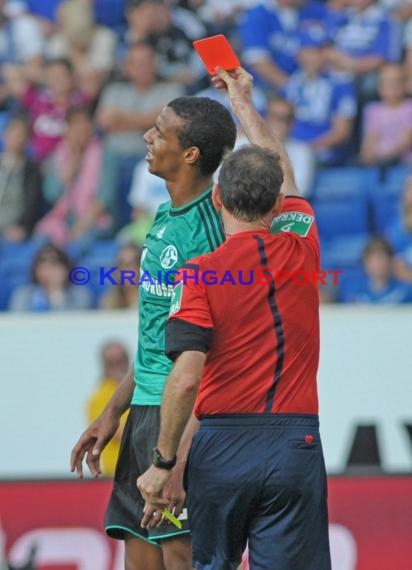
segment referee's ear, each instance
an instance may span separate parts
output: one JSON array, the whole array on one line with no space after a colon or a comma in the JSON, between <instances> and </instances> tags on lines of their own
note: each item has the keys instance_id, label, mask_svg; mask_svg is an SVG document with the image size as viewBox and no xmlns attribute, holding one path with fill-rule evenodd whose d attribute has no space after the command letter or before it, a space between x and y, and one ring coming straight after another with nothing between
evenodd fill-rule
<instances>
[{"instance_id":1,"label":"referee's ear","mask_svg":"<svg viewBox=\"0 0 412 570\"><path fill-rule=\"evenodd\" d=\"M212 191L212 202L215 209L215 210L220 211L223 209L223 206L221 198L220 186L217 184L215 184Z\"/></svg>"}]
</instances>

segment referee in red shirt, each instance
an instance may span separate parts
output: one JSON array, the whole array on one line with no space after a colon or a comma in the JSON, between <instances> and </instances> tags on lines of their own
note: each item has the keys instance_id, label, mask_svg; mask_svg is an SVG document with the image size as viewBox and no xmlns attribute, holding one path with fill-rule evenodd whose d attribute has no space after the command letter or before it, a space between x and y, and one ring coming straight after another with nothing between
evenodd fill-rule
<instances>
[{"instance_id":1,"label":"referee in red shirt","mask_svg":"<svg viewBox=\"0 0 412 570\"><path fill-rule=\"evenodd\" d=\"M292 168L281 143L274 133L270 132L252 104L252 77L240 67L231 74L219 69L214 85L227 88L231 104L253 146L245 147L235 152L224 161L213 196L215 208L221 211L227 239L215 252L191 260L179 271L166 332L166 353L176 362L165 389L161 413L161 429L155 454L157 467L153 465L137 482L146 501L159 510L168 502L161 499L161 491L169 476L180 440L193 408L201 426L194 438L186 467L186 482L193 543L193 564L196 570L236 570L248 541L251 570L331 570L328 535L327 484L318 422L317 373L319 357L319 300L316 279L320 261L318 236L312 208L296 191ZM150 526L150 508L141 524Z\"/></svg>"}]
</instances>

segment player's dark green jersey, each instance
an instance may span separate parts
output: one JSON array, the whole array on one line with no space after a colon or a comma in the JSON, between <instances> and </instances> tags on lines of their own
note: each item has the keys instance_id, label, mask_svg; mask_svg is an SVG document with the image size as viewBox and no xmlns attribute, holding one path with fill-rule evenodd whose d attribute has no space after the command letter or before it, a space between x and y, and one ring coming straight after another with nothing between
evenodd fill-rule
<instances>
[{"instance_id":1,"label":"player's dark green jersey","mask_svg":"<svg viewBox=\"0 0 412 570\"><path fill-rule=\"evenodd\" d=\"M172 208L170 202L161 205L157 212L153 226L148 235L143 248L140 277L138 339L138 347L135 360L135 381L136 385L131 405L160 405L164 386L172 365L170 361L165 355L165 326L169 311L171 299L173 271L178 269L191 258L214 251L224 240L224 234L220 216L213 208L210 189L191 202L179 208ZM166 276L168 270L172 273Z\"/></svg>"}]
</instances>

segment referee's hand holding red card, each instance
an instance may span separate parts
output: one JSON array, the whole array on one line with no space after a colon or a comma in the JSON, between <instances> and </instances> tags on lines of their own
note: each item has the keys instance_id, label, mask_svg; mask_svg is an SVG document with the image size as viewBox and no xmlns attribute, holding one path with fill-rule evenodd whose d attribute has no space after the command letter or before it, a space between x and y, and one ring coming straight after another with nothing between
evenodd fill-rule
<instances>
[{"instance_id":1,"label":"referee's hand holding red card","mask_svg":"<svg viewBox=\"0 0 412 570\"><path fill-rule=\"evenodd\" d=\"M240 67L230 71L227 71L220 67L216 67L216 75L212 76L211 80L214 87L218 89L224 89L227 91L231 106L236 114L237 107L243 103L250 103L252 99L253 81L253 77L244 68Z\"/></svg>"}]
</instances>

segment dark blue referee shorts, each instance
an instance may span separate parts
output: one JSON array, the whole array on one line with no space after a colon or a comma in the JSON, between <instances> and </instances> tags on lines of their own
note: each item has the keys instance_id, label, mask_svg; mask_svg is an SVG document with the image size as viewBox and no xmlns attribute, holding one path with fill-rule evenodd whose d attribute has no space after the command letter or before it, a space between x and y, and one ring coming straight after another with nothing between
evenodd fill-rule
<instances>
[{"instance_id":1,"label":"dark blue referee shorts","mask_svg":"<svg viewBox=\"0 0 412 570\"><path fill-rule=\"evenodd\" d=\"M236 570L248 541L250 570L331 570L328 532L327 483L317 415L265 414L209 416L202 419L199 432L195 435L187 464L186 481L188 493L188 507L193 543L193 565L198 570Z\"/></svg>"}]
</instances>

